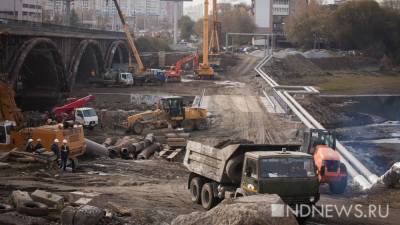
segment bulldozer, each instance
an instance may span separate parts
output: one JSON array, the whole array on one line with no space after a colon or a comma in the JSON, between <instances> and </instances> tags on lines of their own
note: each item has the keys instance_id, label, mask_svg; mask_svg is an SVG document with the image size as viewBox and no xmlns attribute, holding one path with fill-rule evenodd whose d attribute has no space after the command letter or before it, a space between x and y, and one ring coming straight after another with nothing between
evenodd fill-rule
<instances>
[{"instance_id":1,"label":"bulldozer","mask_svg":"<svg viewBox=\"0 0 400 225\"><path fill-rule=\"evenodd\" d=\"M34 127L27 127L22 112L17 106L14 99L14 90L7 84L0 81L0 153L4 152L8 152L16 148L21 151L25 150L25 146L27 145L28 139L35 139L33 140L41 139L41 143L47 151L50 151L50 146L56 138L60 140L67 139L70 150L70 164L73 170L77 167L77 156L84 154L85 150L84 132L82 125L75 125L69 128L64 128L63 124L45 125Z\"/></svg>"},{"instance_id":2,"label":"bulldozer","mask_svg":"<svg viewBox=\"0 0 400 225\"><path fill-rule=\"evenodd\" d=\"M137 134L141 134L146 127L151 127L160 128L168 124L173 128L182 127L185 131L200 130L204 130L208 128L207 115L207 110L203 108L195 106L187 107L184 106L184 102L182 96L172 96L168 97L164 97L160 99L155 110L145 112L129 116L123 125L128 131Z\"/></svg>"},{"instance_id":3,"label":"bulldozer","mask_svg":"<svg viewBox=\"0 0 400 225\"><path fill-rule=\"evenodd\" d=\"M335 135L331 132L327 130L321 129L311 129L304 133L304 142L301 150L307 153L313 155L319 182L329 184L330 191L334 194L341 194L345 191L347 184L347 178L348 176L346 167L341 161L340 154L336 150L336 139Z\"/></svg>"}]
</instances>

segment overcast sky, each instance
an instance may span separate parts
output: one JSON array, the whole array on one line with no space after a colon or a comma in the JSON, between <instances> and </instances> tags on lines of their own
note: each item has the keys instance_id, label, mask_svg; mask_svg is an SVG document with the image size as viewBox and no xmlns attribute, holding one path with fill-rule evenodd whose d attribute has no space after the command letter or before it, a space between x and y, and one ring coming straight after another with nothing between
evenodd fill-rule
<instances>
[{"instance_id":1,"label":"overcast sky","mask_svg":"<svg viewBox=\"0 0 400 225\"><path fill-rule=\"evenodd\" d=\"M217 0L217 3L226 3L228 2L233 4L242 3L246 3L250 5L251 4L251 0ZM191 2L184 2L184 7L187 7L188 6L200 4L204 2L204 0L194 0ZM210 5L211 4L211 0L209 0Z\"/></svg>"}]
</instances>

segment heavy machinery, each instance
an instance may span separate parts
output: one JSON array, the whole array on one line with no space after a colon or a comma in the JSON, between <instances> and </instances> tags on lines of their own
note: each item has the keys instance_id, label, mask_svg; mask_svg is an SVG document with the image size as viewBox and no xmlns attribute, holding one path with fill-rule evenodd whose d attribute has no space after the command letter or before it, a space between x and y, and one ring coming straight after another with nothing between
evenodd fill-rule
<instances>
[{"instance_id":1,"label":"heavy machinery","mask_svg":"<svg viewBox=\"0 0 400 225\"><path fill-rule=\"evenodd\" d=\"M208 125L207 120L207 110L197 106L187 107L184 106L183 98L179 96L173 96L161 98L157 105L157 109L129 116L123 125L127 130L128 132L132 132L137 134L141 134L146 127L151 127L158 128L164 125L169 124L173 127L182 127L186 131L190 131L195 129L200 130L207 129Z\"/></svg>"},{"instance_id":2,"label":"heavy machinery","mask_svg":"<svg viewBox=\"0 0 400 225\"><path fill-rule=\"evenodd\" d=\"M209 61L209 56L208 37L209 27L208 8L208 4L209 6L208 0L204 0L204 8L203 29L203 37L202 58L202 63L200 63L198 68L196 71L197 76L201 79L214 79L215 77L214 71L212 67L210 66Z\"/></svg>"},{"instance_id":3,"label":"heavy machinery","mask_svg":"<svg viewBox=\"0 0 400 225\"><path fill-rule=\"evenodd\" d=\"M66 139L70 148L70 159L72 168L75 169L77 165L77 161L76 157L83 154L86 150L85 145L83 127L79 125L74 126L70 128L64 128L62 124L52 125L47 125L36 127L25 127L24 119L20 110L16 105L14 99L14 91L7 84L0 82L0 152L8 152L15 148L24 151L27 143L28 139L41 139L41 142L46 150L50 151L50 146L55 138L61 140Z\"/></svg>"},{"instance_id":4,"label":"heavy machinery","mask_svg":"<svg viewBox=\"0 0 400 225\"><path fill-rule=\"evenodd\" d=\"M220 23L218 22L217 7L217 0L212 0L212 26L211 30L210 47L210 56L218 56L220 55L220 51L218 33Z\"/></svg>"},{"instance_id":5,"label":"heavy machinery","mask_svg":"<svg viewBox=\"0 0 400 225\"><path fill-rule=\"evenodd\" d=\"M190 55L183 58L177 61L174 66L171 66L171 68L165 71L165 74L167 81L181 81L181 69L182 65L183 65L189 62L189 61L193 61L193 68L197 67L199 58L197 52L196 52L192 55Z\"/></svg>"},{"instance_id":6,"label":"heavy machinery","mask_svg":"<svg viewBox=\"0 0 400 225\"><path fill-rule=\"evenodd\" d=\"M299 151L301 145L277 145L255 144L231 144L222 148L218 148L207 146L197 142L189 141L186 147L186 153L184 159L184 164L190 172L187 185L190 190L191 198L192 202L199 203L206 209L210 209L222 199L243 196L268 193L271 194L278 194L285 203L289 205L304 204L315 204L320 198L318 177L315 172L315 167L312 155L305 153Z\"/></svg>"},{"instance_id":7,"label":"heavy machinery","mask_svg":"<svg viewBox=\"0 0 400 225\"><path fill-rule=\"evenodd\" d=\"M101 79L91 78L90 83L107 87L108 86L113 86L130 87L134 85L134 81L132 73L128 72L122 72L118 70L109 70L104 73L102 78Z\"/></svg>"},{"instance_id":8,"label":"heavy machinery","mask_svg":"<svg viewBox=\"0 0 400 225\"><path fill-rule=\"evenodd\" d=\"M56 121L61 123L65 121L73 121L77 124L81 124L86 128L92 129L98 125L98 117L95 110L89 107L83 107L90 101L94 99L94 95L89 95L79 99L72 99L68 102L62 106L53 108L52 113L56 120Z\"/></svg>"},{"instance_id":9,"label":"heavy machinery","mask_svg":"<svg viewBox=\"0 0 400 225\"><path fill-rule=\"evenodd\" d=\"M133 75L134 83L137 84L141 85L145 83L153 83L153 82L157 83L164 82L166 77L162 74L158 73L154 73L154 69L152 69L146 70L142 61L139 53L135 45L133 37L130 31L129 26L126 22L126 21L125 17L119 5L117 0L113 0L113 2L115 6L119 16L121 22L123 27L123 29L127 39L129 48L130 48L135 58L137 65L135 68L132 64L131 66L131 60L129 56L128 65L129 70ZM107 0L107 4L108 4L108 0Z\"/></svg>"},{"instance_id":10,"label":"heavy machinery","mask_svg":"<svg viewBox=\"0 0 400 225\"><path fill-rule=\"evenodd\" d=\"M347 178L348 176L346 166L340 161L341 159L340 154L336 150L336 140L335 135L330 132L326 130L318 129L311 129L304 133L304 142L302 147L302 151L312 155L314 159L317 171L318 179L321 183L328 183L331 192L335 194L341 194L345 191L347 184Z\"/></svg>"}]
</instances>

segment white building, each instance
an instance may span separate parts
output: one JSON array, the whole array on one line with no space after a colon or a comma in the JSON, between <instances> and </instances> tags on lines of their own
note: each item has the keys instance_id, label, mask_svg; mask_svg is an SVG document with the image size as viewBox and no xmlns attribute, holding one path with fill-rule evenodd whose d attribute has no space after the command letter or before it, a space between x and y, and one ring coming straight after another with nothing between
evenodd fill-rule
<instances>
[{"instance_id":1,"label":"white building","mask_svg":"<svg viewBox=\"0 0 400 225\"><path fill-rule=\"evenodd\" d=\"M42 1L40 0L18 0L20 1L12 0L1 0L0 3L0 17L5 18L30 21L39 22L43 21L42 20Z\"/></svg>"}]
</instances>

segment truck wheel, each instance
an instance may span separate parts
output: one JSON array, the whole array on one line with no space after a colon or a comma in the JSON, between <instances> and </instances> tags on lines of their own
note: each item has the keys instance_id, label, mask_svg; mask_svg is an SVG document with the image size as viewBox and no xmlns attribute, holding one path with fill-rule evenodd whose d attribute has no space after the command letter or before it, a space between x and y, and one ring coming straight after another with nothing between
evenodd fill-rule
<instances>
[{"instance_id":1,"label":"truck wheel","mask_svg":"<svg viewBox=\"0 0 400 225\"><path fill-rule=\"evenodd\" d=\"M48 207L44 204L38 202L32 201L28 201L23 203L22 204L19 208L18 206L17 210L18 212L27 215L32 216L36 216L38 217L43 216L47 216L49 213Z\"/></svg>"},{"instance_id":2,"label":"truck wheel","mask_svg":"<svg viewBox=\"0 0 400 225\"><path fill-rule=\"evenodd\" d=\"M329 183L329 187L330 191L334 194L343 194L346 188L347 184L347 175L345 176L343 176L340 180L335 182L331 182Z\"/></svg>"},{"instance_id":3,"label":"truck wheel","mask_svg":"<svg viewBox=\"0 0 400 225\"><path fill-rule=\"evenodd\" d=\"M206 130L208 126L207 121L206 119L198 119L197 121L196 119L196 123L195 126L196 124L196 129L201 130Z\"/></svg>"},{"instance_id":4,"label":"truck wheel","mask_svg":"<svg viewBox=\"0 0 400 225\"><path fill-rule=\"evenodd\" d=\"M136 122L132 125L131 130L136 134L140 134L142 133L144 129L144 125L143 124L139 122Z\"/></svg>"},{"instance_id":5,"label":"truck wheel","mask_svg":"<svg viewBox=\"0 0 400 225\"><path fill-rule=\"evenodd\" d=\"M191 120L183 120L181 125L185 132L186 131L192 131L194 128L194 122Z\"/></svg>"},{"instance_id":6,"label":"truck wheel","mask_svg":"<svg viewBox=\"0 0 400 225\"><path fill-rule=\"evenodd\" d=\"M200 204L201 202L201 195L202 187L204 182L203 181L200 177L195 177L191 180L190 185L191 199L193 203Z\"/></svg>"},{"instance_id":7,"label":"truck wheel","mask_svg":"<svg viewBox=\"0 0 400 225\"><path fill-rule=\"evenodd\" d=\"M211 183L207 183L203 185L201 193L201 203L203 207L203 208L208 210L212 208L215 205L216 201L215 197L214 196L212 185Z\"/></svg>"}]
</instances>

